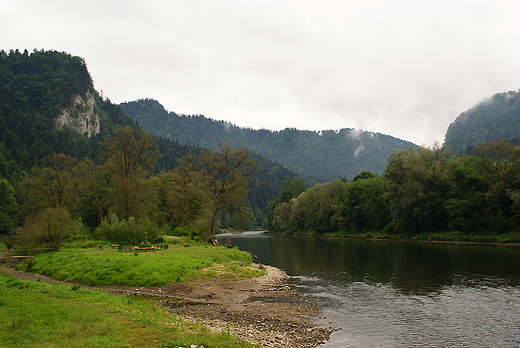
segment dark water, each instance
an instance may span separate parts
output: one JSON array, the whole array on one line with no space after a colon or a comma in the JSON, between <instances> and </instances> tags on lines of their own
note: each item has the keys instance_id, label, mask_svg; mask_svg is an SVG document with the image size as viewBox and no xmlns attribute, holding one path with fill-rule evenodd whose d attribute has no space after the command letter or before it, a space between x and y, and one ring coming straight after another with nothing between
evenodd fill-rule
<instances>
[{"instance_id":1,"label":"dark water","mask_svg":"<svg viewBox=\"0 0 520 348\"><path fill-rule=\"evenodd\" d=\"M284 270L291 276L295 287L300 293L313 293L322 309L321 318L315 318L322 325L340 328L323 347L520 347L520 248L482 245L457 245L399 242L385 242L317 239L267 236L256 232L247 232L240 235L227 234L218 236L221 243L228 242L255 255L255 262L274 266Z\"/></svg>"}]
</instances>

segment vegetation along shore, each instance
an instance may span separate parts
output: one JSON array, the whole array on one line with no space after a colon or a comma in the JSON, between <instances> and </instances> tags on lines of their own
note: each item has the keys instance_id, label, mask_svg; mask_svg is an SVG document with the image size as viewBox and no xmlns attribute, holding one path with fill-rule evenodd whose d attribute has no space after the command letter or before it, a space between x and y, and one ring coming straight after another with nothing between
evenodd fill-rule
<instances>
[{"instance_id":1,"label":"vegetation along shore","mask_svg":"<svg viewBox=\"0 0 520 348\"><path fill-rule=\"evenodd\" d=\"M311 316L320 312L310 297L301 297L286 284L287 274L275 268L251 263L251 255L235 248L217 247L191 242L189 248L180 242L160 251L125 252L110 248L66 248L58 252L41 254L18 263L13 261L4 262L0 270L0 299L2 347L80 346L99 347L232 347L314 347L328 338L333 329L320 327L312 323Z\"/></svg>"}]
</instances>

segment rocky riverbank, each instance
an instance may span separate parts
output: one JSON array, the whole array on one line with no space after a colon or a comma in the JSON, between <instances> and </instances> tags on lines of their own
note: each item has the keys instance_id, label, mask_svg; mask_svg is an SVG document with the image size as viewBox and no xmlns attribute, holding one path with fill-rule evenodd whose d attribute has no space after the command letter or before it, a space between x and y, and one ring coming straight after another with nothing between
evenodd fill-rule
<instances>
[{"instance_id":1,"label":"rocky riverbank","mask_svg":"<svg viewBox=\"0 0 520 348\"><path fill-rule=\"evenodd\" d=\"M265 347L315 347L328 339L333 329L321 327L312 323L310 317L319 313L319 309L309 297L300 295L292 290L287 284L287 275L278 269L271 267L267 267L267 274L259 278L247 280L215 280L186 284L178 284L178 292L184 296L184 301L165 299L161 304L171 312L191 321L201 320L204 325L217 332L227 331L249 342L260 344Z\"/></svg>"},{"instance_id":2,"label":"rocky riverbank","mask_svg":"<svg viewBox=\"0 0 520 348\"><path fill-rule=\"evenodd\" d=\"M180 316L189 321L200 321L214 332L227 331L249 342L259 344L265 347L315 347L327 340L334 329L323 327L312 323L312 317L321 312L310 296L303 296L293 291L287 283L288 275L276 268L266 266L266 275L258 278L248 279L207 279L170 285L165 287L139 288L112 286L80 286L84 288L97 289L130 295L147 295L161 298L161 305L173 314ZM9 268L15 266L8 264L10 274L18 278L29 280L39 280L52 284L68 284L49 277L28 272L19 271Z\"/></svg>"}]
</instances>

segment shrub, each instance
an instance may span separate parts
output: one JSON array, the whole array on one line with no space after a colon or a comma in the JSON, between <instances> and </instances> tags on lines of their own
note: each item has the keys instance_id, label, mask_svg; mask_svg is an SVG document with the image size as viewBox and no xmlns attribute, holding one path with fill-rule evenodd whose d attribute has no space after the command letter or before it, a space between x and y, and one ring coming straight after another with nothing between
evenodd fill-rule
<instances>
[{"instance_id":1,"label":"shrub","mask_svg":"<svg viewBox=\"0 0 520 348\"><path fill-rule=\"evenodd\" d=\"M152 240L156 240L161 233L161 229L150 220L147 217L138 221L137 221L132 217L127 221L119 219L116 214L111 214L108 218L104 219L101 225L96 230L94 235L98 238L105 239L111 242L123 245L136 245L145 240L145 231L147 234L147 239Z\"/></svg>"},{"instance_id":2,"label":"shrub","mask_svg":"<svg viewBox=\"0 0 520 348\"><path fill-rule=\"evenodd\" d=\"M31 220L25 225L21 236L24 244L31 245L43 245L57 250L62 243L68 240L73 233L78 229L78 222L73 220L68 210L62 207L57 208L48 208L40 212Z\"/></svg>"}]
</instances>

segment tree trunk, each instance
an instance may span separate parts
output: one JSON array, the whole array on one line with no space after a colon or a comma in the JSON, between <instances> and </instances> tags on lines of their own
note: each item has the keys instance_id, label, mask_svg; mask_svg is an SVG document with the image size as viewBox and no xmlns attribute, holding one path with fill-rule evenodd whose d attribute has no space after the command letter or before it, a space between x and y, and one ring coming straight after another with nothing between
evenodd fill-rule
<instances>
[{"instance_id":1,"label":"tree trunk","mask_svg":"<svg viewBox=\"0 0 520 348\"><path fill-rule=\"evenodd\" d=\"M219 211L218 205L216 205L213 214L211 228L211 237L212 239L215 235L217 221L218 215L218 209Z\"/></svg>"}]
</instances>

